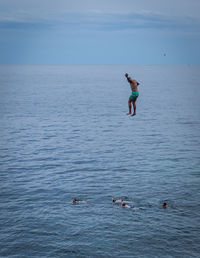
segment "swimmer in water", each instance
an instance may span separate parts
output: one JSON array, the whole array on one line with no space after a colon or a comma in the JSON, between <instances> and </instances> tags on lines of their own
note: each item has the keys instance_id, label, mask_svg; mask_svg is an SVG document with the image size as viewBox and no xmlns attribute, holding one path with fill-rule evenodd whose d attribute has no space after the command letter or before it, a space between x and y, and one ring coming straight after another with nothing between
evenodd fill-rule
<instances>
[{"instance_id":1,"label":"swimmer in water","mask_svg":"<svg viewBox=\"0 0 200 258\"><path fill-rule=\"evenodd\" d=\"M112 197L112 201L115 203L122 203L124 201L120 199L116 200Z\"/></svg>"},{"instance_id":2,"label":"swimmer in water","mask_svg":"<svg viewBox=\"0 0 200 258\"><path fill-rule=\"evenodd\" d=\"M112 196L112 201L115 203L124 203L122 202L127 203L134 203L131 201L126 201L128 200L125 201L121 199L119 199L115 200Z\"/></svg>"},{"instance_id":3,"label":"swimmer in water","mask_svg":"<svg viewBox=\"0 0 200 258\"><path fill-rule=\"evenodd\" d=\"M165 208L170 208L170 206L168 206L166 202L163 202L162 207Z\"/></svg>"},{"instance_id":4,"label":"swimmer in water","mask_svg":"<svg viewBox=\"0 0 200 258\"><path fill-rule=\"evenodd\" d=\"M73 203L77 203L77 199L75 198L73 198Z\"/></svg>"},{"instance_id":5,"label":"swimmer in water","mask_svg":"<svg viewBox=\"0 0 200 258\"><path fill-rule=\"evenodd\" d=\"M124 208L136 208L132 205L127 205L124 201L121 206Z\"/></svg>"},{"instance_id":6,"label":"swimmer in water","mask_svg":"<svg viewBox=\"0 0 200 258\"><path fill-rule=\"evenodd\" d=\"M78 200L75 198L73 198L72 202L73 200L73 204L82 203L86 203L87 201L82 200Z\"/></svg>"},{"instance_id":7,"label":"swimmer in water","mask_svg":"<svg viewBox=\"0 0 200 258\"><path fill-rule=\"evenodd\" d=\"M120 206L124 208L131 208L138 209L140 208L135 208L135 206L133 205L127 205L134 202L128 201L124 201L120 199L116 200L112 197L112 201L115 203L122 204Z\"/></svg>"}]
</instances>

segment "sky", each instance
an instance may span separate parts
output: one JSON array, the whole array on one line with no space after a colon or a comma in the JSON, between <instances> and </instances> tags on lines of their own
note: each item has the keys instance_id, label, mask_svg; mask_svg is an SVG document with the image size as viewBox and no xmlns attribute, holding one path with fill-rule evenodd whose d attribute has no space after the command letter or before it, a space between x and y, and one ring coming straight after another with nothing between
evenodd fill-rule
<instances>
[{"instance_id":1,"label":"sky","mask_svg":"<svg viewBox=\"0 0 200 258\"><path fill-rule=\"evenodd\" d=\"M200 0L82 0L0 0L0 63L3 64L200 64Z\"/></svg>"}]
</instances>

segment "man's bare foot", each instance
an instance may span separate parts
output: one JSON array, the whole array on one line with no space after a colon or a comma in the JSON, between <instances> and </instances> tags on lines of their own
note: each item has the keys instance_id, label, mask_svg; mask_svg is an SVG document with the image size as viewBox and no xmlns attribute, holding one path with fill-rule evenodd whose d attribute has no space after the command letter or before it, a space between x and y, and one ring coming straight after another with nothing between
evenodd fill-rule
<instances>
[{"instance_id":1,"label":"man's bare foot","mask_svg":"<svg viewBox=\"0 0 200 258\"><path fill-rule=\"evenodd\" d=\"M127 113L127 115L131 115L131 113Z\"/></svg>"},{"instance_id":2,"label":"man's bare foot","mask_svg":"<svg viewBox=\"0 0 200 258\"><path fill-rule=\"evenodd\" d=\"M135 116L137 114L135 113L134 113L130 116Z\"/></svg>"}]
</instances>

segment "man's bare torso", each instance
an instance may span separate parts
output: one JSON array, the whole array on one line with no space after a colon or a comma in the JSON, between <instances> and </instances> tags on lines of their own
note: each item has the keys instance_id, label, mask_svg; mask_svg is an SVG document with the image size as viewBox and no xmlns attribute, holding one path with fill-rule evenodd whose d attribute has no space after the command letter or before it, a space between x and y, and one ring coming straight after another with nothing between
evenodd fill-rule
<instances>
[{"instance_id":1,"label":"man's bare torso","mask_svg":"<svg viewBox=\"0 0 200 258\"><path fill-rule=\"evenodd\" d=\"M135 80L134 79L130 79L129 83L130 83L131 90L134 91L138 91L138 87L139 83Z\"/></svg>"}]
</instances>

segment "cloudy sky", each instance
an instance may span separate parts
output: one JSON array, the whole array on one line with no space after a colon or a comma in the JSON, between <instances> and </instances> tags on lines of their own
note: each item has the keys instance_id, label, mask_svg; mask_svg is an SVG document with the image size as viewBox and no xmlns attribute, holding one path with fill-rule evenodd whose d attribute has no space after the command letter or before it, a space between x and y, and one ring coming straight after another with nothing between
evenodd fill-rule
<instances>
[{"instance_id":1,"label":"cloudy sky","mask_svg":"<svg viewBox=\"0 0 200 258\"><path fill-rule=\"evenodd\" d=\"M200 0L82 0L0 0L0 63L5 64L9 63L20 64L163 64L200 64L200 53L199 49L200 43Z\"/></svg>"}]
</instances>

